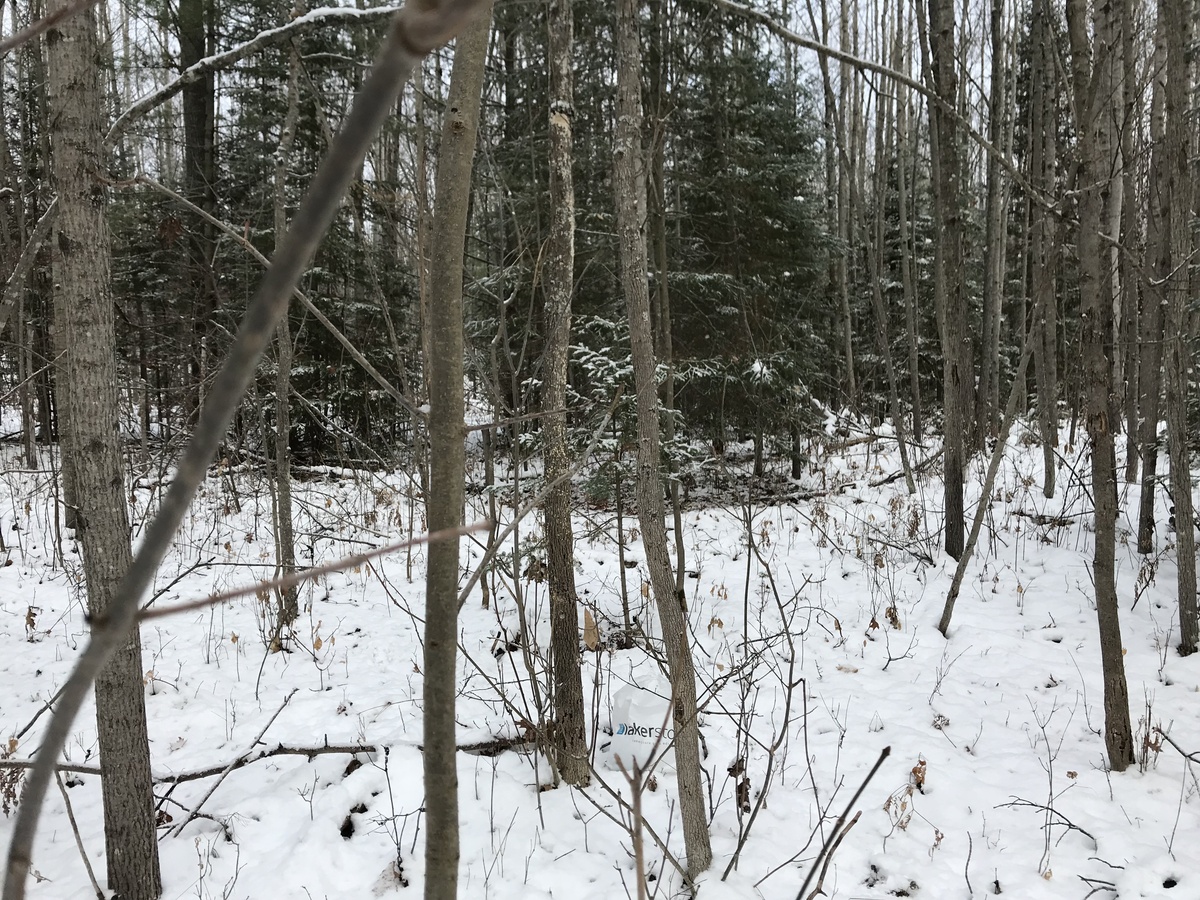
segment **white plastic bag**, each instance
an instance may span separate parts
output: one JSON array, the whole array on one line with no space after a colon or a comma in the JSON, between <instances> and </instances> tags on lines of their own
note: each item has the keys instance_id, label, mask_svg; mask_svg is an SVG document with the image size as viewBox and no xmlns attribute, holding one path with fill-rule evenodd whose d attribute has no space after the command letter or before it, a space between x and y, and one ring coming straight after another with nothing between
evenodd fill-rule
<instances>
[{"instance_id":1,"label":"white plastic bag","mask_svg":"<svg viewBox=\"0 0 1200 900\"><path fill-rule=\"evenodd\" d=\"M670 684L652 663L647 662L631 668L628 682L614 693L611 712L613 733L610 748L613 768L618 768L616 761L618 756L628 771L635 761L644 769L653 759L657 770L673 771L674 755L671 747L674 736L674 722L671 713Z\"/></svg>"}]
</instances>

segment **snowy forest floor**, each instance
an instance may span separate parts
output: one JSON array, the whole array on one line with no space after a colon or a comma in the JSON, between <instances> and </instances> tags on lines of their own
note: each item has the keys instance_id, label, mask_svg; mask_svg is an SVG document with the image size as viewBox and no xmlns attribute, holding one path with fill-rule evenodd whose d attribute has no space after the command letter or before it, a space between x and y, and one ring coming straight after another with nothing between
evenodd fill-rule
<instances>
[{"instance_id":1,"label":"snowy forest floor","mask_svg":"<svg viewBox=\"0 0 1200 900\"><path fill-rule=\"evenodd\" d=\"M838 847L820 885L828 898L1106 897L1200 898L1200 781L1187 753L1200 751L1200 658L1177 654L1176 559L1162 496L1156 554L1142 558L1134 548L1139 487L1121 483L1117 573L1138 765L1112 774L1105 764L1100 659L1090 574L1092 539L1086 452L1064 449L1054 499L1041 496L1041 449L1018 428L1009 447L947 641L935 629L955 565L940 549L942 486L926 473L910 497L902 479L871 487L900 468L893 440L848 441L814 455L792 494L828 492L808 499L740 501L753 479L731 462L724 501L685 510L687 608L698 674L714 864L700 881L701 899L795 897L823 840L886 746L890 755L851 811L862 815ZM152 758L160 802L164 898L359 898L417 895L422 883L421 675L424 553L419 547L324 577L301 590L302 617L286 652L269 652L271 595L252 597L145 623L142 631ZM635 894L627 783L612 759L612 703L626 683L655 684L657 621L642 586L646 576L635 516L625 511L625 569L618 564L615 510L593 492L576 515L577 592L599 626L600 646L582 656L595 775L589 789L545 789L551 772L530 746L458 754L462 833L461 898L610 900ZM0 446L0 648L0 747L14 760L35 752L47 707L87 640L78 549L68 532L55 539L51 472L24 470L15 445ZM530 516L491 576L488 609L477 589L462 611L458 721L461 746L524 737L544 705L548 615L545 585L537 579L540 521ZM157 580L156 608L251 584L273 573L270 494L256 474L213 471ZM420 510L404 476L330 470L296 485L298 552L302 565L326 563L422 531ZM36 846L31 898L93 898L59 791L52 789ZM67 792L87 853L103 881L103 832L97 775L69 774ZM683 851L669 752L641 801L648 824L679 860ZM681 876L646 832L651 889L663 898L681 895ZM80 715L65 759L96 766L94 711ZM142 472L131 494L136 541L162 481ZM968 481L968 518L979 503L983 466L977 459ZM480 559L482 543L464 539L464 573ZM626 637L621 575L625 574L633 638ZM7 814L16 774L0 770ZM468 522L484 514L478 492L469 501ZM7 847L13 819L0 817L0 845ZM223 770L247 755L211 792Z\"/></svg>"}]
</instances>

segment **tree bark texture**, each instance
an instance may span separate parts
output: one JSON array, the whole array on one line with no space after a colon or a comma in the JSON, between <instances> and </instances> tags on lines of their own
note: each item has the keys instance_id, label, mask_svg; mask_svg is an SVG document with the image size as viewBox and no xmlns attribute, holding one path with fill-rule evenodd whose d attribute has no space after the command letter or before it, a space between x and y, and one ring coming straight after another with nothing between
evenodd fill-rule
<instances>
[{"instance_id":1,"label":"tree bark texture","mask_svg":"<svg viewBox=\"0 0 1200 900\"><path fill-rule=\"evenodd\" d=\"M217 292L213 261L216 244L214 226L199 218L191 222L188 231L188 255L186 281L191 292L193 308L191 342L188 361L190 381L186 398L188 419L194 418L203 397L209 350L210 330L217 303ZM215 75L210 72L183 86L182 105L184 133L184 195L209 214L216 214ZM185 70L212 54L213 48L211 35L214 24L213 0L179 0L178 21L181 68Z\"/></svg>"},{"instance_id":2,"label":"tree bark texture","mask_svg":"<svg viewBox=\"0 0 1200 900\"><path fill-rule=\"evenodd\" d=\"M1193 251L1192 224L1194 205L1191 160L1194 151L1189 110L1194 85L1192 63L1195 5L1189 0L1159 0L1159 10L1167 40L1166 130L1167 228L1169 235L1169 270L1162 274L1167 297L1167 326L1165 330L1168 448L1175 522L1181 655L1190 655L1197 650L1196 551L1187 411L1192 348L1188 311L1190 271Z\"/></svg>"},{"instance_id":3,"label":"tree bark texture","mask_svg":"<svg viewBox=\"0 0 1200 900\"><path fill-rule=\"evenodd\" d=\"M942 334L944 394L945 551L956 560L963 554L965 521L963 490L968 445L973 431L974 379L963 274L961 179L962 175L961 140L957 123L939 103L931 106L931 140L935 171L934 184L935 221L941 234L935 245L935 265L941 289L934 292L941 297L940 319ZM938 97L953 110L957 108L959 92L955 32L955 12L953 0L929 0L929 78Z\"/></svg>"},{"instance_id":4,"label":"tree bark texture","mask_svg":"<svg viewBox=\"0 0 1200 900\"><path fill-rule=\"evenodd\" d=\"M437 164L431 245L429 325L432 356L426 360L429 387L430 489L427 501L427 522L431 532L456 528L460 524L464 500L463 289L465 245L473 163L480 111L484 64L491 24L490 5L487 13L473 20L457 39ZM456 897L459 856L458 788L455 714L459 553L458 537L432 542L428 551L424 661L424 771L426 822L426 900L452 900Z\"/></svg>"},{"instance_id":5,"label":"tree bark texture","mask_svg":"<svg viewBox=\"0 0 1200 900\"><path fill-rule=\"evenodd\" d=\"M114 309L111 289L103 141L103 102L96 59L98 51L94 13L91 9L67 19L47 34L48 87L53 135L53 173L58 191L59 211L55 258L57 327L65 354L58 384L63 465L74 486L77 537L81 543L89 614L103 622L120 579L132 560L119 434ZM95 685L104 814L108 886L124 900L153 900L161 891L145 707L140 635L135 627L101 671ZM55 0L49 11L67 4Z\"/></svg>"},{"instance_id":6,"label":"tree bark texture","mask_svg":"<svg viewBox=\"0 0 1200 900\"><path fill-rule=\"evenodd\" d=\"M544 344L543 431L545 446L545 477L548 482L561 481L548 493L543 506L546 542L551 629L554 724L553 748L558 775L569 784L583 786L590 781L579 648L578 602L575 583L570 481L565 477L569 470L566 405L574 265L575 202L572 166L573 76L573 18L571 0L550 0L548 14L550 81L549 145L550 228L544 265L546 339Z\"/></svg>"},{"instance_id":7,"label":"tree bark texture","mask_svg":"<svg viewBox=\"0 0 1200 900\"><path fill-rule=\"evenodd\" d=\"M683 594L676 589L668 552L660 466L661 460L660 422L647 277L648 263L644 228L645 188L642 147L641 64L637 0L618 0L616 33L617 55L617 96L614 159L614 179L621 285L626 298L637 396L637 468L636 491L639 519L653 594L659 614L672 689L675 757L689 878L693 878L711 865L712 856L701 777L694 664L689 646Z\"/></svg>"},{"instance_id":8,"label":"tree bark texture","mask_svg":"<svg viewBox=\"0 0 1200 900\"><path fill-rule=\"evenodd\" d=\"M1092 574L1095 588L1104 689L1105 721L1104 735L1110 767L1121 772L1135 759L1115 579L1116 522L1118 513L1114 427L1119 415L1114 399L1112 278L1108 268L1111 257L1100 238L1111 227L1110 190L1114 169L1115 137L1108 104L1116 86L1114 40L1119 34L1114 0L1097 0L1090 29L1086 0L1068 0L1066 7L1074 106L1079 138L1079 221L1077 241L1082 319L1082 356L1085 422L1091 445L1093 498L1095 503L1095 545Z\"/></svg>"}]
</instances>

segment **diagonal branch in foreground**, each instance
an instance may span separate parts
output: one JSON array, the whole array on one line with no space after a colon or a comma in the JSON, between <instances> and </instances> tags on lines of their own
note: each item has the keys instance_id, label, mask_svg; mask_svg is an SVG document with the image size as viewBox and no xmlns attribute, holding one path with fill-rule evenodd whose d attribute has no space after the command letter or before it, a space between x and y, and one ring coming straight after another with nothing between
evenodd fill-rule
<instances>
[{"instance_id":1,"label":"diagonal branch in foreground","mask_svg":"<svg viewBox=\"0 0 1200 900\"><path fill-rule=\"evenodd\" d=\"M38 821L57 760L74 720L102 666L135 626L139 604L181 523L275 329L276 322L286 312L293 287L315 253L375 135L391 111L411 71L426 54L455 35L481 8L480 0L410 0L394 18L383 49L319 169L250 306L201 414L194 434L179 463L178 472L129 569L118 588L106 622L97 627L64 688L59 705L50 722L25 787L7 859L2 900L24 900Z\"/></svg>"}]
</instances>

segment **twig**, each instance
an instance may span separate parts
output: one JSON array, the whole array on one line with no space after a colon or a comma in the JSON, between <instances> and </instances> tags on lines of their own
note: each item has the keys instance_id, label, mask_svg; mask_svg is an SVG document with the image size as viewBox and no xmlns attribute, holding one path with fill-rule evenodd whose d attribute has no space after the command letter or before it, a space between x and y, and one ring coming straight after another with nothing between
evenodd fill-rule
<instances>
[{"instance_id":1,"label":"twig","mask_svg":"<svg viewBox=\"0 0 1200 900\"><path fill-rule=\"evenodd\" d=\"M230 773L240 766L236 758L223 769L216 781L196 804L183 821L173 831L174 836L179 836L187 825L194 819L201 808L223 782ZM253 751L267 731L289 703L292 698L299 689L294 687L264 726L251 744L247 754Z\"/></svg>"},{"instance_id":2,"label":"twig","mask_svg":"<svg viewBox=\"0 0 1200 900\"><path fill-rule=\"evenodd\" d=\"M286 745L281 743L272 748L254 754L253 748L227 764L175 774L156 776L153 781L157 784L176 784L198 780L216 775L224 776L236 770L264 759L285 755L304 756L311 760L321 754L342 754L353 755L376 752L377 748L369 745L353 744L344 745L336 744L327 744L316 746L304 746Z\"/></svg>"},{"instance_id":3,"label":"twig","mask_svg":"<svg viewBox=\"0 0 1200 900\"><path fill-rule=\"evenodd\" d=\"M1185 752L1161 727L1157 726L1152 730L1165 740L1186 759L1192 762L1200 763L1200 751Z\"/></svg>"},{"instance_id":4,"label":"twig","mask_svg":"<svg viewBox=\"0 0 1200 900\"><path fill-rule=\"evenodd\" d=\"M969 869L973 848L973 842L970 830L967 831L968 845L968 852L964 868L964 876L968 892L968 897L973 897L973 890L970 883L969 874Z\"/></svg>"},{"instance_id":5,"label":"twig","mask_svg":"<svg viewBox=\"0 0 1200 900\"><path fill-rule=\"evenodd\" d=\"M44 703L42 707L24 727L20 731L15 734L15 738L19 741L33 726L42 715L48 710L53 710L53 705L62 693L63 689L61 686L51 698Z\"/></svg>"},{"instance_id":6,"label":"twig","mask_svg":"<svg viewBox=\"0 0 1200 900\"><path fill-rule=\"evenodd\" d=\"M66 772L102 776L103 772L102 767L68 763L58 763L55 767L55 772ZM0 770L9 769L32 769L37 761L33 759L7 758L9 759L0 759Z\"/></svg>"},{"instance_id":7,"label":"twig","mask_svg":"<svg viewBox=\"0 0 1200 900\"><path fill-rule=\"evenodd\" d=\"M1055 807L1019 798L1015 798L1008 803L998 805L996 808L1005 808L1028 807L1051 816L1057 817L1058 821L1054 821L1048 818L1043 827L1048 830L1055 825L1059 825L1071 830L1077 831L1089 838L1094 843L1098 843L1095 838L1090 832L1074 823L1064 815Z\"/></svg>"},{"instance_id":8,"label":"twig","mask_svg":"<svg viewBox=\"0 0 1200 900\"><path fill-rule=\"evenodd\" d=\"M685 884L690 887L692 883L687 874L686 869L670 850L667 844L657 833L648 821L643 818L642 825L663 854L665 859L670 862L683 879ZM610 786L597 769L593 765L592 772L596 783L617 802L620 807L632 815L632 806L615 790ZM600 804L598 800L587 791L572 792L576 796L581 795L586 799L603 815L623 829L627 827L611 811Z\"/></svg>"},{"instance_id":9,"label":"twig","mask_svg":"<svg viewBox=\"0 0 1200 900\"><path fill-rule=\"evenodd\" d=\"M1101 879L1091 878L1082 875L1078 875L1081 881L1093 888L1085 895L1084 900L1101 891L1107 891L1117 895L1118 892L1115 883Z\"/></svg>"},{"instance_id":10,"label":"twig","mask_svg":"<svg viewBox=\"0 0 1200 900\"><path fill-rule=\"evenodd\" d=\"M104 900L106 894L99 885L82 840L73 812L71 803L60 773L56 771L54 776L64 802L69 823L80 855L96 896L100 900Z\"/></svg>"},{"instance_id":11,"label":"twig","mask_svg":"<svg viewBox=\"0 0 1200 900\"><path fill-rule=\"evenodd\" d=\"M844 837L860 818L861 814L861 809L854 816L846 826L839 831L823 862L817 884L806 900L814 900L818 896L824 894L823 887L823 882L832 859Z\"/></svg>"},{"instance_id":12,"label":"twig","mask_svg":"<svg viewBox=\"0 0 1200 900\"><path fill-rule=\"evenodd\" d=\"M150 599L143 604L141 608L143 612L149 609L157 600L168 592L177 584L193 572L204 566L210 566L217 562L215 557L211 557L206 560L198 559L191 565L181 571L169 582L153 594Z\"/></svg>"},{"instance_id":13,"label":"twig","mask_svg":"<svg viewBox=\"0 0 1200 900\"><path fill-rule=\"evenodd\" d=\"M851 808L855 805L867 786L891 753L891 749L888 745L881 752L877 760L853 796L824 843L797 895L797 900L805 900L805 892L817 871L817 864L836 847L835 839L842 829Z\"/></svg>"},{"instance_id":14,"label":"twig","mask_svg":"<svg viewBox=\"0 0 1200 900\"><path fill-rule=\"evenodd\" d=\"M462 527L431 533L420 537L391 544L364 553L341 558L331 563L304 569L273 580L266 580L206 597L163 608L142 611L138 617L139 621L145 621L222 603L242 597L256 594L260 591L281 591L334 572L338 572L409 547L488 529L491 524L485 521Z\"/></svg>"}]
</instances>

